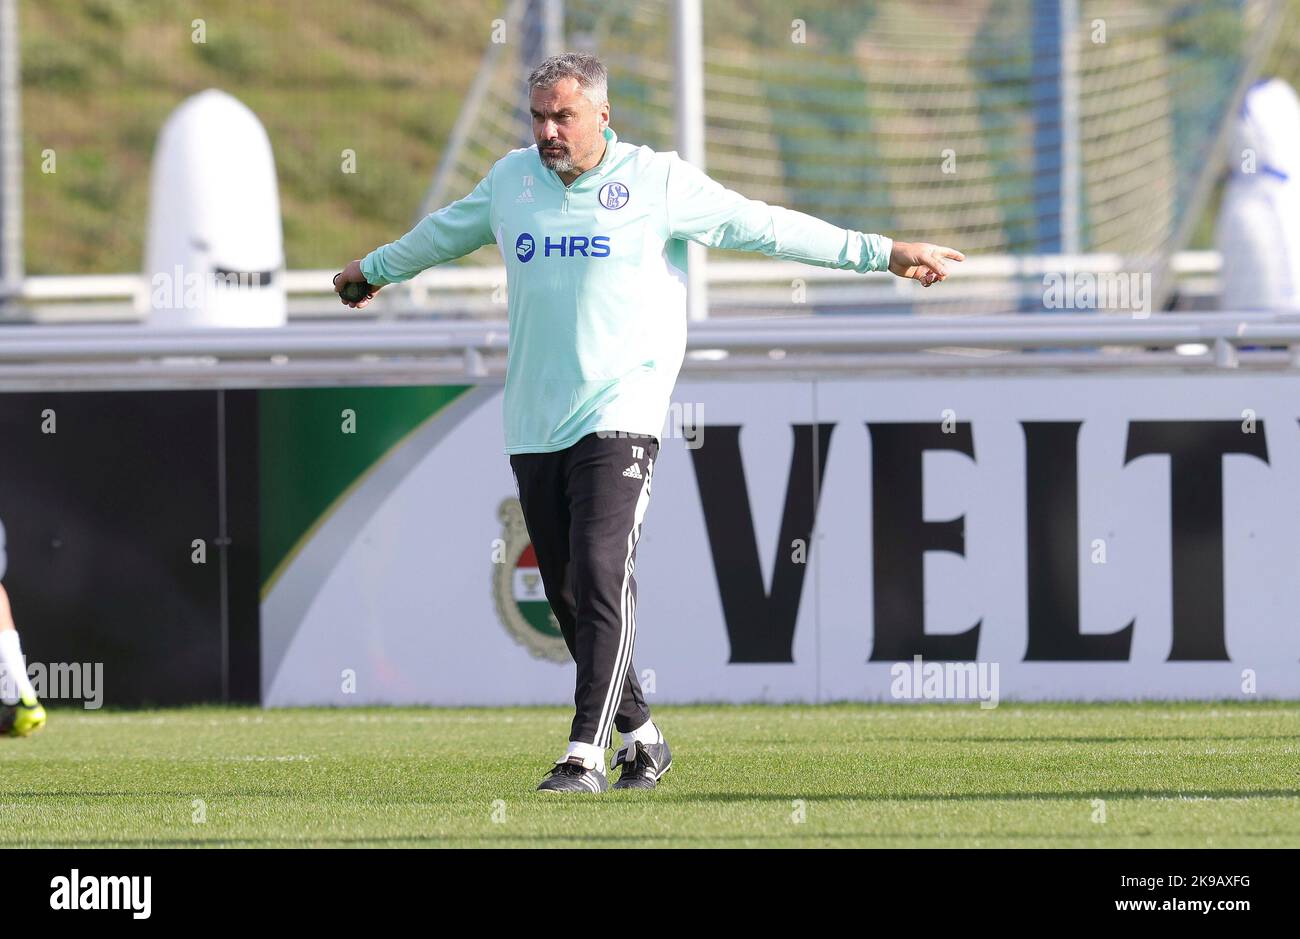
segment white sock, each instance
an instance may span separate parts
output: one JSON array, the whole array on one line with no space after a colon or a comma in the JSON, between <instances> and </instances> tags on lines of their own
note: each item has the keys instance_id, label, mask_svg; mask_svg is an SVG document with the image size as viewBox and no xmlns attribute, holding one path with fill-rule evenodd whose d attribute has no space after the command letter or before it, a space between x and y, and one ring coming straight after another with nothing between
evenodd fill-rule
<instances>
[{"instance_id":1,"label":"white sock","mask_svg":"<svg viewBox=\"0 0 1300 939\"><path fill-rule=\"evenodd\" d=\"M574 741L570 741L563 760L575 754L580 758L589 769L594 769L603 774L606 772L605 765L605 753L604 749L595 745Z\"/></svg>"},{"instance_id":2,"label":"white sock","mask_svg":"<svg viewBox=\"0 0 1300 939\"><path fill-rule=\"evenodd\" d=\"M36 699L35 693L26 670L26 665L22 653L18 634L16 630L0 630L0 664L5 668L6 680L3 684L7 686L12 682L12 687L16 688L19 698L25 703L35 703Z\"/></svg>"},{"instance_id":3,"label":"white sock","mask_svg":"<svg viewBox=\"0 0 1300 939\"><path fill-rule=\"evenodd\" d=\"M647 745L663 743L662 735L651 719L636 729L622 734L624 746L629 746L638 741Z\"/></svg>"}]
</instances>

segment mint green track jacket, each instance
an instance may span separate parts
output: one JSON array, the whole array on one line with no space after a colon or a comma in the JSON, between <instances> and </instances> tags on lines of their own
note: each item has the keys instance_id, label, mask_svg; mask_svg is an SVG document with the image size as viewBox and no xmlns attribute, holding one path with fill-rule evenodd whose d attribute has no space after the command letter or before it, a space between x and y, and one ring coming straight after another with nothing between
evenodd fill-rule
<instances>
[{"instance_id":1,"label":"mint green track jacket","mask_svg":"<svg viewBox=\"0 0 1300 939\"><path fill-rule=\"evenodd\" d=\"M602 161L566 187L556 173L543 165L536 146L514 150L500 159L469 195L428 215L404 236L369 253L360 264L368 283L380 286L405 281L427 268L458 258L495 241L507 270L509 343L503 410L506 454L562 450L596 430L660 436L686 347L685 239L720 248L747 250L819 266L864 272L887 269L892 242L888 237L843 229L808 215L747 198L722 186L676 154L620 142L611 128L605 128L606 148Z\"/></svg>"}]
</instances>

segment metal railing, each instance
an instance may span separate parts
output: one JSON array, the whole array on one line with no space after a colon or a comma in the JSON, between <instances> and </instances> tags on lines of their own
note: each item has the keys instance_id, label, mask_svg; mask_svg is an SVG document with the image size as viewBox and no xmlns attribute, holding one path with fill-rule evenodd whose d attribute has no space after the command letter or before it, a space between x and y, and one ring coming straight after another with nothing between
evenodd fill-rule
<instances>
[{"instance_id":1,"label":"metal railing","mask_svg":"<svg viewBox=\"0 0 1300 939\"><path fill-rule=\"evenodd\" d=\"M738 319L690 324L682 375L688 377L747 377L759 375L837 376L939 370L1176 368L1221 370L1243 368L1300 369L1300 314L1213 313L1163 315L1151 318L1090 314L971 317L857 316ZM0 331L0 390L79 388L248 387L319 384L501 382L505 376L509 332L505 323L459 322L296 324L276 329L212 329L158 330L116 326L15 326Z\"/></svg>"},{"instance_id":2,"label":"metal railing","mask_svg":"<svg viewBox=\"0 0 1300 939\"><path fill-rule=\"evenodd\" d=\"M709 300L714 315L727 317L769 313L802 313L813 307L834 312L898 311L922 303L926 312L1014 311L1022 300L1032 301L1042 296L1046 274L1065 272L1116 274L1142 270L1142 263L1118 254L994 256L970 257L940 289L921 292L919 285L881 273L864 275L785 261L712 261L708 266ZM365 320L463 318L490 320L504 318L506 277L504 267L498 266L442 266L429 269L404 284L388 287L362 312L342 306L332 292L332 270L303 270L282 272L290 320ZM140 323L147 308L149 283L143 274L27 276L14 298L25 311L25 321L40 323ZM1208 306L1216 302L1221 259L1215 251L1184 251L1172 260L1180 295L1195 306ZM807 288L800 304L791 298L796 284Z\"/></svg>"}]
</instances>

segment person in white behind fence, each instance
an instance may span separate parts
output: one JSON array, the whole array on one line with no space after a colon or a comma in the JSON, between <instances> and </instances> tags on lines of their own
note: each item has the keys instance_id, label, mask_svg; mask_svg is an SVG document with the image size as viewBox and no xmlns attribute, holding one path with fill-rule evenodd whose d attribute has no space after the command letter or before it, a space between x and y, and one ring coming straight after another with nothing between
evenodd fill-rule
<instances>
[{"instance_id":1,"label":"person in white behind fence","mask_svg":"<svg viewBox=\"0 0 1300 939\"><path fill-rule=\"evenodd\" d=\"M1274 78L1259 81L1248 90L1238 114L1230 144L1229 160L1230 178L1226 186L1217 225L1216 242L1222 258L1220 302L1225 310L1300 312L1300 98L1287 82Z\"/></svg>"}]
</instances>

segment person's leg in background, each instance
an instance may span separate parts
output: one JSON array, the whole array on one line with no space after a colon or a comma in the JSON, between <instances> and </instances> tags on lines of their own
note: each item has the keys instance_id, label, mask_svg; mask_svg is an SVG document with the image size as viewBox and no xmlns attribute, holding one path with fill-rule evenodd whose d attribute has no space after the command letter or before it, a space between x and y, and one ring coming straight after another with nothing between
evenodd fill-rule
<instances>
[{"instance_id":1,"label":"person's leg in background","mask_svg":"<svg viewBox=\"0 0 1300 939\"><path fill-rule=\"evenodd\" d=\"M4 691L12 690L16 701L6 698L0 708L0 734L12 736L27 736L44 726L46 722L45 708L38 701L28 675L7 592L0 583L0 664L5 670ZM0 579L5 575L6 561L3 526L0 526Z\"/></svg>"}]
</instances>

